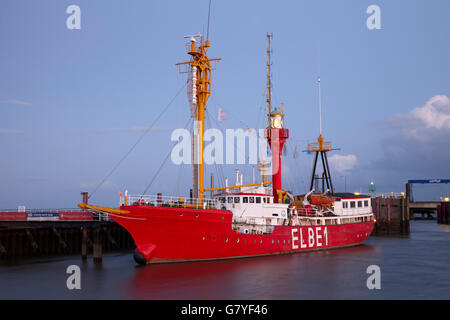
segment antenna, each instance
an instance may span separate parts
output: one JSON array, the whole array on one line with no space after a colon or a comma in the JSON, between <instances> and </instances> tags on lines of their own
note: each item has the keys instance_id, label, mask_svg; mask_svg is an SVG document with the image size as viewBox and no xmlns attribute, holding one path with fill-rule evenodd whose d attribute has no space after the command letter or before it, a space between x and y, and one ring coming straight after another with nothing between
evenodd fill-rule
<instances>
[{"instance_id":1,"label":"antenna","mask_svg":"<svg viewBox=\"0 0 450 320\"><path fill-rule=\"evenodd\" d=\"M322 134L322 116L321 99L320 82L320 76L318 76L318 95L319 113L319 117L320 133L320 137Z\"/></svg>"},{"instance_id":2,"label":"antenna","mask_svg":"<svg viewBox=\"0 0 450 320\"><path fill-rule=\"evenodd\" d=\"M209 39L209 33L210 17L210 12L211 4L211 0L209 0L208 15L207 31L207 34L206 41L210 40Z\"/></svg>"},{"instance_id":3,"label":"antenna","mask_svg":"<svg viewBox=\"0 0 450 320\"><path fill-rule=\"evenodd\" d=\"M268 114L268 133L270 137L270 131L271 123L270 119L271 111L271 86L272 88L271 80L271 59L270 61L271 56L270 54L271 52L270 41L273 36L272 34L267 33L268 47L267 51L268 59L267 66L268 70L267 77L267 94Z\"/></svg>"}]
</instances>

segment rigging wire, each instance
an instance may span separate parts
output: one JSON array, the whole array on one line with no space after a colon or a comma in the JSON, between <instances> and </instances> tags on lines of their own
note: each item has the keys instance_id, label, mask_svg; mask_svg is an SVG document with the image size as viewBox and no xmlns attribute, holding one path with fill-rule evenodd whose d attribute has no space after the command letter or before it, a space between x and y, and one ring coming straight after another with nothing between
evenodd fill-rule
<instances>
[{"instance_id":1,"label":"rigging wire","mask_svg":"<svg viewBox=\"0 0 450 320\"><path fill-rule=\"evenodd\" d=\"M147 128L144 132L138 139L136 142L128 151L119 161L106 176L97 186L93 191L88 197L89 200L92 196L105 182L115 171L120 165L129 155L134 149L151 130L156 123L168 109L179 95L184 89L187 85L187 80L186 82L183 86L170 101L164 108L161 112L155 119L152 123L149 128Z\"/></svg>"},{"instance_id":2,"label":"rigging wire","mask_svg":"<svg viewBox=\"0 0 450 320\"><path fill-rule=\"evenodd\" d=\"M209 0L208 13L207 31L207 39L206 39L208 42L209 38L209 34L210 18L210 12L211 4L211 0Z\"/></svg>"},{"instance_id":3,"label":"rigging wire","mask_svg":"<svg viewBox=\"0 0 450 320\"><path fill-rule=\"evenodd\" d=\"M298 171L298 175L302 183L305 190L307 190L307 188L304 180L301 174L301 170L299 166L298 165L297 161L294 158L294 162L293 160L295 166ZM295 150L292 145L292 143L289 139L288 142L290 146L291 152L295 152Z\"/></svg>"},{"instance_id":4,"label":"rigging wire","mask_svg":"<svg viewBox=\"0 0 450 320\"><path fill-rule=\"evenodd\" d=\"M241 129L248 129L246 130L252 129L256 130L256 134L258 134L258 130L254 128L251 128L248 124L243 121L235 114L229 110L227 110L227 113L231 114L231 116L241 124ZM263 111L264 107L264 98L260 106L259 110L260 114L259 115L256 119L257 121L257 125L256 127L257 129L260 121L260 116ZM214 118L213 119L214 121L221 130L225 132L225 131L220 123ZM245 166L242 171L243 176L247 176L248 167L246 166ZM246 155L245 150L245 146L243 151L237 146L237 151L240 155L243 152L244 156ZM212 97L211 96L211 100L216 106L217 107L221 107L219 103ZM210 114L207 110L207 112L210 118L211 116ZM248 156L246 160L249 160ZM256 165L250 165L253 167Z\"/></svg>"},{"instance_id":5,"label":"rigging wire","mask_svg":"<svg viewBox=\"0 0 450 320\"><path fill-rule=\"evenodd\" d=\"M222 132L226 132L220 123L214 118L212 118L210 113L206 110L208 116L213 119L216 124L221 130ZM244 156L244 157L246 156L245 147L244 145L244 149L243 151L240 147L239 149L239 143L238 145L237 143L236 148L237 153L245 155ZM245 174L246 167L244 167L244 171L242 172L245 176L244 172ZM249 159L248 157L245 159L243 160L247 160ZM246 127L249 129L251 129L248 126ZM222 174L223 176L223 172L222 170Z\"/></svg>"},{"instance_id":6,"label":"rigging wire","mask_svg":"<svg viewBox=\"0 0 450 320\"><path fill-rule=\"evenodd\" d=\"M218 179L218 185L225 185L225 182L223 170L222 166L218 166L217 162L216 164L215 162L214 165ZM206 115L207 125L210 127L208 128L213 128L211 124L211 114L206 109Z\"/></svg>"},{"instance_id":7,"label":"rigging wire","mask_svg":"<svg viewBox=\"0 0 450 320\"><path fill-rule=\"evenodd\" d=\"M172 152L173 148L177 145L178 141L175 141L173 145L170 149L168 153L158 169L153 177L151 181L147 186L143 192L142 192L139 200L143 199L142 198L151 186L160 172L163 167L166 163L168 159ZM189 119L185 126L184 125L184 130L191 122L191 118L189 118Z\"/></svg>"},{"instance_id":8,"label":"rigging wire","mask_svg":"<svg viewBox=\"0 0 450 320\"><path fill-rule=\"evenodd\" d=\"M181 163L179 166L179 167L178 173L175 185L176 183L175 195L176 195L180 194L178 193L183 180L182 179L182 172L184 168L184 163ZM192 120L190 123L189 133L190 132L192 132L193 122Z\"/></svg>"}]
</instances>

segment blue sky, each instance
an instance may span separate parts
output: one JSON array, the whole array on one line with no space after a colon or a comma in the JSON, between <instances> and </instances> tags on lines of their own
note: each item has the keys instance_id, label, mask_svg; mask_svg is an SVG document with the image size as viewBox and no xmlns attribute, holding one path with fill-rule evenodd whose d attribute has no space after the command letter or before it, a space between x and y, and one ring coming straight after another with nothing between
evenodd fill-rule
<instances>
[{"instance_id":1,"label":"blue sky","mask_svg":"<svg viewBox=\"0 0 450 320\"><path fill-rule=\"evenodd\" d=\"M265 112L267 32L273 33L273 103L279 106L282 102L291 136L285 160L285 187L303 193L310 175L312 156L301 152L297 159L292 158L293 149L304 150L318 135L317 86L315 81L320 71L322 90L324 137L340 150L330 154L336 189L351 191L366 191L370 181L374 181L379 192L403 191L407 179L449 178L450 97L450 1L421 1L212 1L210 36L212 46L208 55L223 58L213 75L213 93L208 104L208 113L214 118L221 107L229 119L221 123L222 128L260 127ZM0 12L0 172L0 207L73 207L79 202L81 190L91 192L125 154L183 85L186 77L178 73L175 63L188 60L183 35L206 31L208 1L115 1L49 0L43 1L3 0ZM170 149L170 136L173 129L183 127L189 116L188 96L183 92L130 155L91 199L95 204L117 205L118 189L138 193L145 189ZM147 193L186 194L190 187L191 171L188 166L179 167L168 163ZM367 6L377 4L381 10L381 31L366 28ZM81 8L81 30L68 30L66 8L73 3ZM232 179L236 166L224 165L223 172ZM251 182L253 169L240 167L246 175L245 182ZM209 174L215 168L208 168L206 181L209 185Z\"/></svg>"}]
</instances>

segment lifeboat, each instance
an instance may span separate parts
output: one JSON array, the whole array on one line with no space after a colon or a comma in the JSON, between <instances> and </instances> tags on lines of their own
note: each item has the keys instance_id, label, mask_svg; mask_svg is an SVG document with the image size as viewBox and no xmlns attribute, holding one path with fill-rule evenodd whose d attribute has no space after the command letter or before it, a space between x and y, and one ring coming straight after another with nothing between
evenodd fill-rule
<instances>
[{"instance_id":1,"label":"lifeboat","mask_svg":"<svg viewBox=\"0 0 450 320\"><path fill-rule=\"evenodd\" d=\"M328 196L320 194L314 194L310 196L310 201L309 201L312 205L319 206L330 206L335 202L335 198L331 196Z\"/></svg>"}]
</instances>

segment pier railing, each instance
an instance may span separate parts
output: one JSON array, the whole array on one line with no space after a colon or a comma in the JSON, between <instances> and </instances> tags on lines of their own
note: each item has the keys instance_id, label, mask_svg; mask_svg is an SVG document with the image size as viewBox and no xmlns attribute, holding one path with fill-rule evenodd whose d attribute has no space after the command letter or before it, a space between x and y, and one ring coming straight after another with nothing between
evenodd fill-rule
<instances>
[{"instance_id":1,"label":"pier railing","mask_svg":"<svg viewBox=\"0 0 450 320\"><path fill-rule=\"evenodd\" d=\"M215 208L214 204L214 200L205 198L201 199L197 198L186 198L174 196L150 195L128 195L120 198L120 205L137 205L146 206L171 207L194 208L201 208L205 209L210 208Z\"/></svg>"},{"instance_id":2,"label":"pier railing","mask_svg":"<svg viewBox=\"0 0 450 320\"><path fill-rule=\"evenodd\" d=\"M102 213L95 213L88 211L84 211L80 209L76 208L54 209L0 209L0 221L65 221L63 222L72 221L110 221L109 215Z\"/></svg>"}]
</instances>

